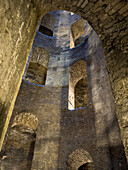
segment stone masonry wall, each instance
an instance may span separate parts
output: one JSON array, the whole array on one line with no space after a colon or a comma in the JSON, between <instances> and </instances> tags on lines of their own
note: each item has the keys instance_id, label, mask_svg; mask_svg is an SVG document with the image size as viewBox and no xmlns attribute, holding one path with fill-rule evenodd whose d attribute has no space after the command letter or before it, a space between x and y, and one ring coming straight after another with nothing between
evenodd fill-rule
<instances>
[{"instance_id":1,"label":"stone masonry wall","mask_svg":"<svg viewBox=\"0 0 128 170\"><path fill-rule=\"evenodd\" d=\"M1 4L0 9L0 23L1 27L0 40L0 91L0 142L0 148L1 148L6 131L8 127L8 125L12 112L14 104L21 82L23 73L24 73L25 65L27 61L27 57L30 51L36 30L38 21L37 16L38 16L37 5L29 1L25 2L21 1L11 1L11 2L7 0L8 1L1 1L0 4Z\"/></svg>"},{"instance_id":2,"label":"stone masonry wall","mask_svg":"<svg viewBox=\"0 0 128 170\"><path fill-rule=\"evenodd\" d=\"M27 81L30 81L34 83L45 85L46 78L48 65L49 59L49 55L48 51L41 47L36 47L32 49L32 54L30 58L28 60L28 66L26 66L26 70L25 71L24 76Z\"/></svg>"},{"instance_id":3,"label":"stone masonry wall","mask_svg":"<svg viewBox=\"0 0 128 170\"><path fill-rule=\"evenodd\" d=\"M103 105L105 106L101 108L101 111L96 112L96 106L100 99L98 98L85 108L72 111L67 110L68 104L68 87L54 87L33 85L33 84L23 81L17 100L13 114L14 119L16 114L17 115L24 112L33 113L38 119L38 128L36 132L36 140L34 152L34 156L32 166L33 170L37 170L46 169L44 170L52 169L67 169L68 156L75 150L80 148L90 153L93 160L95 169L99 170L101 167L105 170L111 169L113 167L116 169L127 169L124 154L120 140L117 121L112 122L113 126L111 126L110 116L108 114L103 118L102 114L105 108L109 109L114 106ZM21 164L20 166L21 170L26 168ZM102 122L100 122L100 117L102 117ZM3 163L3 166L8 165ZM8 166L12 167L16 165ZM107 130L109 127L110 131ZM95 93L98 91L96 89ZM102 159L100 158L102 154ZM23 149L23 145L21 148ZM21 159L21 157L18 158Z\"/></svg>"},{"instance_id":4,"label":"stone masonry wall","mask_svg":"<svg viewBox=\"0 0 128 170\"><path fill-rule=\"evenodd\" d=\"M38 118L39 122L38 128L36 132L36 140L32 165L32 170L40 169L66 169L68 160L70 154L77 149L83 149L88 152L89 152L93 160L95 169L100 170L98 169L108 170L113 168L118 169L127 169L126 161L123 148L120 137L120 133L117 120L116 118L114 102L106 68L106 64L102 46L95 32L91 32L93 33L87 38L85 43L83 47L86 49L83 59L85 59L87 67L87 79L89 92L89 96L90 104L86 107L82 109L78 109L71 111L68 110L68 86L64 86L60 83L59 87L48 85L44 86L36 85L23 81L17 100L14 111L14 118L16 113L20 113L27 112L33 113ZM78 60L77 55L75 56L77 57L71 56L70 60ZM55 77L53 81L56 81ZM21 169L23 168L21 164Z\"/></svg>"},{"instance_id":5,"label":"stone masonry wall","mask_svg":"<svg viewBox=\"0 0 128 170\"><path fill-rule=\"evenodd\" d=\"M71 1L67 2L66 0L48 1L16 1L11 2L8 0L1 2L1 11L0 15L1 29L0 37L1 35L0 58L0 71L1 77L0 81L1 83L0 88L1 107L0 105L1 113L1 118L0 122L1 126L1 134L0 147L3 141L12 111L13 107L20 84L28 54L30 50L31 43L39 21L38 19L49 11L57 9L64 9L78 14L88 21L92 26L97 33L101 40L102 40L107 58L108 68L111 82L111 86L113 87L114 98L118 115L120 115L119 122L123 122L123 115L127 113L127 111L122 111L127 107L126 103L127 103L126 99L127 95L126 90L121 90L128 87L126 79L127 59L127 21L128 12L127 11L127 2L124 0L122 1L118 0L110 1L112 0L102 1L101 0L95 1L82 0L80 1ZM121 128L122 134L124 134L123 141L125 142L127 138L127 132L126 128ZM119 71L122 66L124 71ZM118 89L116 88L119 83L120 88ZM127 143L125 147L127 154ZM117 78L115 80L115 74ZM127 127L127 125L123 126Z\"/></svg>"}]
</instances>

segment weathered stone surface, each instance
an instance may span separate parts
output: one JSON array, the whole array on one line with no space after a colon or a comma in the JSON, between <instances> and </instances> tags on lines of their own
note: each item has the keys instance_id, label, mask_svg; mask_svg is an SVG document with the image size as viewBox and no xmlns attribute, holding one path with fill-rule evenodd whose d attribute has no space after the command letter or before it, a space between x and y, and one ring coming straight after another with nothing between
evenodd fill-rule
<instances>
[{"instance_id":1,"label":"weathered stone surface","mask_svg":"<svg viewBox=\"0 0 128 170\"><path fill-rule=\"evenodd\" d=\"M26 79L28 81L38 84L45 85L47 71L46 67L43 66L39 64L34 62L30 62L29 65L26 76L25 80Z\"/></svg>"},{"instance_id":2,"label":"weathered stone surface","mask_svg":"<svg viewBox=\"0 0 128 170\"><path fill-rule=\"evenodd\" d=\"M38 23L40 18L48 12L52 10L60 9L64 9L78 14L88 21L100 37L103 43L106 56L107 56L107 65L109 72L111 84L113 91L117 114L117 115L121 115L123 109L127 108L126 101L121 98L126 98L127 94L125 90L124 90L123 94L120 89L116 91L116 82L123 82L123 88L128 87L126 79L127 61L127 43L125 35L115 36L116 32L120 33L123 28L127 35L127 28L126 30L127 22L127 2L118 0L112 1L109 0L105 1L97 0L99 1L89 1L83 6L84 2L81 2L77 8L79 1L69 1L65 0L49 1L39 1L41 0L33 1L7 1L1 1L0 14L0 23L1 27L0 40L0 101L0 131L1 135L0 146L1 147L8 125L13 108L14 103L21 83L21 79L25 68L25 65L27 61L27 57L30 51L32 41L37 28ZM105 25L100 25L102 20L106 20L106 17L109 18L109 22L112 22L118 18L119 21L113 25L109 30L105 29ZM122 127L122 138L125 143L126 152L127 154L127 146L126 142L127 136L127 128L123 129ZM116 11L112 9L120 2L120 9ZM97 10L101 10L101 14L98 20L98 14L96 15ZM120 123L122 120L122 115L119 119ZM118 105L117 103L121 103Z\"/></svg>"},{"instance_id":3,"label":"weathered stone surface","mask_svg":"<svg viewBox=\"0 0 128 170\"><path fill-rule=\"evenodd\" d=\"M47 74L47 79L52 78L52 84L44 86L36 85L23 81L15 106L13 116L15 121L17 116L18 115L25 118L26 112L36 115L38 122L38 128L36 132L36 139L35 148L30 155L34 152L33 163L32 162L32 158L29 162L33 170L40 169L68 169L66 168L74 169L74 165L77 170L84 163L90 162L83 155L82 162L79 161L78 157L82 157L80 152L76 157L77 160L72 159L71 165L67 162L71 162L69 156L74 151L78 149L83 149L85 153L89 152L92 158L94 164L94 168L98 170L102 167L102 169L107 170L113 167L117 169L127 169L126 162L120 137L120 134L118 124L115 113L113 98L106 68L106 63L105 58L101 44L96 34L93 31L88 37L81 49L84 48L85 54L81 53L83 60L80 60L80 57L71 55L69 51L62 53L66 60L65 54L70 54L67 58L71 61L68 64L63 61L59 62L62 58L58 55L55 55L55 59L57 59L57 66L53 67L55 63L50 60L50 67L47 69L53 68L55 74L54 78ZM88 93L86 98L89 98L89 102L87 106L82 109L68 110L70 83L69 87L61 82L61 76L56 76L59 67L65 71L66 69L68 74L70 73L70 82L72 79L72 84L75 86L79 80L86 77L86 87L88 83ZM17 138L22 139L24 144L27 139L29 147L32 140L22 135ZM21 169L25 169L28 163L19 165ZM31 123L29 124L23 121L20 121L21 123L31 127ZM53 83L57 81L58 81L58 87L55 87ZM19 142L19 147L24 148L23 144ZM74 50L76 53L79 48L75 48ZM20 122L16 121L16 127ZM28 153L27 151L25 159L27 158ZM64 77L66 80L68 85L68 79ZM79 97L84 98L79 93ZM18 134L15 130L13 134ZM89 167L93 168L92 163ZM6 164L2 166L7 166L10 164ZM10 133L10 137L14 135ZM16 142L15 148L17 147L17 143ZM8 154L12 152L11 149ZM63 67L61 64L64 62ZM20 156L17 160L21 159ZM12 128L14 123L12 122ZM12 167L14 165L10 163ZM6 145L9 146L8 142ZM53 59L54 55L51 58ZM13 128L9 131L13 130ZM23 131L23 129L19 131Z\"/></svg>"},{"instance_id":4,"label":"weathered stone surface","mask_svg":"<svg viewBox=\"0 0 128 170\"><path fill-rule=\"evenodd\" d=\"M76 84L75 89L75 108L84 107L88 105L89 103L88 90L87 83L87 79L84 78L82 79Z\"/></svg>"},{"instance_id":5,"label":"weathered stone surface","mask_svg":"<svg viewBox=\"0 0 128 170\"><path fill-rule=\"evenodd\" d=\"M74 170L72 169L77 170L83 169L87 170L85 169L93 170L94 168L93 161L90 155L87 151L80 149L76 149L78 150L72 151L74 152L70 154L68 160L68 168L66 169L70 170ZM89 164L85 166L84 165L82 169L81 164ZM88 165L90 165L91 163L91 166Z\"/></svg>"},{"instance_id":6,"label":"weathered stone surface","mask_svg":"<svg viewBox=\"0 0 128 170\"><path fill-rule=\"evenodd\" d=\"M16 117L25 117L26 113L33 113L32 120L38 119L38 128L36 132L36 139L34 155L32 169L55 169L60 168L65 169L71 167L68 163L70 161L69 157L72 152L78 149L82 149L90 153L94 163L95 169L100 169L100 167L106 170L111 169L110 156L115 159L113 166L119 168L118 164L121 162L121 169L127 169L125 164L124 155L122 148L117 125L117 121L114 120L114 129L109 125L111 118L113 114L106 114L106 110L110 111L114 105L109 106L109 104L105 105L107 96L103 97L101 102L99 98L92 97L91 103L101 103L104 107L101 106L100 110L93 109L91 104L84 108L71 111L67 110L68 104L68 87L58 87L40 86L31 84L23 81L16 103L13 115L12 125L16 122L17 126L14 126L20 130L19 136L13 128L15 127L11 128L9 137L5 146L9 146L12 141L14 148L25 148L27 142L28 149L29 147L31 139L24 135L20 135L21 132L31 132L27 130L19 129L18 124ZM10 139L13 138L13 134L17 136L16 141L22 139L22 142L18 142L13 143L13 140ZM77 159L75 162L72 159L72 164L76 165L76 162L79 161L76 167L84 164ZM18 160L22 160L21 157L16 154L19 151L16 151L14 155L17 156L17 163L18 165ZM21 164L20 167L21 169L25 169L28 164ZM15 166L11 164L3 163L3 166L11 165L10 167ZM9 150L6 152L7 156L13 151ZM28 152L24 152L26 153L24 160L26 159ZM111 129L108 133L106 132L108 128ZM76 158L80 156L82 154L78 154ZM96 88L95 87L92 83L92 88ZM108 99L110 97L108 91ZM81 159L85 162L85 158ZM112 146L109 148L109 144ZM95 89L95 94L97 91ZM108 150L111 149L111 152ZM24 109L24 113L22 112Z\"/></svg>"},{"instance_id":7,"label":"weathered stone surface","mask_svg":"<svg viewBox=\"0 0 128 170\"><path fill-rule=\"evenodd\" d=\"M27 59L27 57L30 51L35 32L36 32L37 24L39 22L37 18L38 14L37 8L36 10L37 5L33 6L34 5L33 3L29 1L25 3L22 1L15 1L11 2L7 1L1 2L0 13L0 23L1 27L0 42L0 59L2 63L1 62L0 69L0 95L1 95L0 99L1 103L0 112L0 137L1 135L0 144L0 149L4 138L8 125L13 107L21 82L22 76L24 72L25 66ZM33 18L32 20L30 19Z\"/></svg>"}]
</instances>

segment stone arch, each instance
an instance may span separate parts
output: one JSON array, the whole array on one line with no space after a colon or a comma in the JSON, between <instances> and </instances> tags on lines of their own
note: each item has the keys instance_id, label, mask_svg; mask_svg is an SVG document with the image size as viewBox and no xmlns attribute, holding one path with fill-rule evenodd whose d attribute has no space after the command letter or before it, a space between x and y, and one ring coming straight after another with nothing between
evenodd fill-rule
<instances>
[{"instance_id":1,"label":"stone arch","mask_svg":"<svg viewBox=\"0 0 128 170\"><path fill-rule=\"evenodd\" d=\"M69 110L71 110L75 108L76 108L75 105L75 88L77 84L80 80L84 80L84 83L85 81L87 85L87 78L86 67L86 62L83 60L79 60L75 62L70 66L69 75L69 101L68 106ZM86 90L87 88L87 87L86 85Z\"/></svg>"},{"instance_id":2,"label":"stone arch","mask_svg":"<svg viewBox=\"0 0 128 170\"><path fill-rule=\"evenodd\" d=\"M84 37L86 37L84 35L85 31L84 33L84 28L87 23L86 21L81 18L79 19L71 25L71 30L72 36L74 43L75 47L76 46L78 45L84 41Z\"/></svg>"},{"instance_id":3,"label":"stone arch","mask_svg":"<svg viewBox=\"0 0 128 170\"><path fill-rule=\"evenodd\" d=\"M74 83L74 87L78 81L84 77L87 77L86 70L86 62L83 60L79 60L75 62L70 66L69 75L70 73L70 80L72 83L73 85Z\"/></svg>"},{"instance_id":4,"label":"stone arch","mask_svg":"<svg viewBox=\"0 0 128 170\"><path fill-rule=\"evenodd\" d=\"M28 113L21 113L14 118L13 123L11 127L13 127L21 125L29 127L29 128L34 130L35 131L37 129L38 125L38 120L36 116L32 114L27 112Z\"/></svg>"},{"instance_id":5,"label":"stone arch","mask_svg":"<svg viewBox=\"0 0 128 170\"><path fill-rule=\"evenodd\" d=\"M15 116L11 127L9 131L5 145L4 150L7 156L8 158L9 156L9 161L4 163L3 164L4 167L8 169L9 166L11 170L12 169L14 168L17 169L31 169L32 162L34 151L35 144L36 138L36 132L38 125L38 118L33 114L28 112L24 112Z\"/></svg>"},{"instance_id":6,"label":"stone arch","mask_svg":"<svg viewBox=\"0 0 128 170\"><path fill-rule=\"evenodd\" d=\"M40 22L39 31L40 32L49 36L53 36L53 31L55 19L54 16L49 13L45 15L44 15Z\"/></svg>"},{"instance_id":7,"label":"stone arch","mask_svg":"<svg viewBox=\"0 0 128 170\"><path fill-rule=\"evenodd\" d=\"M49 52L45 49L41 47L35 47L32 52L32 56L31 56L29 64L26 75L26 80L37 84L45 85L46 78L48 66L49 58Z\"/></svg>"},{"instance_id":8,"label":"stone arch","mask_svg":"<svg viewBox=\"0 0 128 170\"><path fill-rule=\"evenodd\" d=\"M94 170L94 168L93 161L91 156L88 152L83 149L78 149L74 151L68 156L67 166L68 164L67 169L68 170L77 170L82 166L86 164L90 164L91 166L90 170Z\"/></svg>"}]
</instances>

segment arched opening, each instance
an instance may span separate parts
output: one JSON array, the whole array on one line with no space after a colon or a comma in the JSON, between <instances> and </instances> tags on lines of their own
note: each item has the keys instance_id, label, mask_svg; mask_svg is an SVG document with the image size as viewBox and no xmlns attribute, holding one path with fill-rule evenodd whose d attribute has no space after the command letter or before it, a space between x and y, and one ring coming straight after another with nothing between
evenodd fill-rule
<instances>
[{"instance_id":1,"label":"arched opening","mask_svg":"<svg viewBox=\"0 0 128 170\"><path fill-rule=\"evenodd\" d=\"M4 148L4 152L7 158L2 164L2 166L6 169L10 168L11 169L26 169L31 170L32 162L34 151L35 144L36 138L36 131L38 124L38 120L36 116L30 113L19 113L14 119L8 134L6 142Z\"/></svg>"},{"instance_id":2,"label":"arched opening","mask_svg":"<svg viewBox=\"0 0 128 170\"><path fill-rule=\"evenodd\" d=\"M49 13L44 16L43 17L40 22L39 31L40 32L46 35L53 37L53 28L55 20L54 16L50 13Z\"/></svg>"},{"instance_id":3,"label":"arched opening","mask_svg":"<svg viewBox=\"0 0 128 170\"><path fill-rule=\"evenodd\" d=\"M28 68L26 68L26 73L24 74L26 74L25 78L26 80L36 84L45 85L47 73L48 64L49 60L49 54L47 50L41 47L35 47L32 52L32 57L31 55L30 62L28 59Z\"/></svg>"},{"instance_id":4,"label":"arched opening","mask_svg":"<svg viewBox=\"0 0 128 170\"><path fill-rule=\"evenodd\" d=\"M87 106L89 103L88 89L87 80L86 66L86 62L83 60L78 60L78 61L74 63L70 66L69 77L69 96L68 109L71 110L82 107Z\"/></svg>"},{"instance_id":5,"label":"arched opening","mask_svg":"<svg viewBox=\"0 0 128 170\"><path fill-rule=\"evenodd\" d=\"M88 23L87 21L82 18L79 19L71 25L71 30L72 38L74 43L74 47L77 47L75 46L79 45L84 42L85 38L90 32L92 29L92 28Z\"/></svg>"},{"instance_id":6,"label":"arched opening","mask_svg":"<svg viewBox=\"0 0 128 170\"><path fill-rule=\"evenodd\" d=\"M26 80L37 84L45 85L47 70L44 66L43 66L38 63L32 62L30 62L29 65L26 76Z\"/></svg>"},{"instance_id":7,"label":"arched opening","mask_svg":"<svg viewBox=\"0 0 128 170\"><path fill-rule=\"evenodd\" d=\"M94 170L94 166L93 161L89 153L83 149L78 149L74 151L69 155L67 165L68 163L67 169L70 170Z\"/></svg>"}]
</instances>

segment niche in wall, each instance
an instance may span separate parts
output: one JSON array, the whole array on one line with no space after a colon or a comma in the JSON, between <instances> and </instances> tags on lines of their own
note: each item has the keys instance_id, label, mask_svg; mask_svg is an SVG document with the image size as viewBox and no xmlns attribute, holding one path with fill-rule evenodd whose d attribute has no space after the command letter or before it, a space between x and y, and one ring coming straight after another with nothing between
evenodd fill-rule
<instances>
[{"instance_id":1,"label":"niche in wall","mask_svg":"<svg viewBox=\"0 0 128 170\"><path fill-rule=\"evenodd\" d=\"M39 33L40 32L47 35L52 37L53 35L53 31L49 29L44 26L40 25L39 29Z\"/></svg>"},{"instance_id":2,"label":"niche in wall","mask_svg":"<svg viewBox=\"0 0 128 170\"><path fill-rule=\"evenodd\" d=\"M2 162L2 167L4 167L6 169L14 169L18 170L23 169L31 170L32 161L34 152L34 149L36 137L36 130L38 125L38 121L37 117L33 114L24 112L20 113L16 116L15 117L9 131L6 142L4 148L4 152L7 158L6 160Z\"/></svg>"},{"instance_id":3,"label":"niche in wall","mask_svg":"<svg viewBox=\"0 0 128 170\"><path fill-rule=\"evenodd\" d=\"M83 107L89 104L88 89L87 84L87 80L84 78L82 78L82 79L78 81L75 87L74 94L75 92L75 108Z\"/></svg>"},{"instance_id":4,"label":"niche in wall","mask_svg":"<svg viewBox=\"0 0 128 170\"><path fill-rule=\"evenodd\" d=\"M49 13L44 16L43 17L41 20L40 24L39 31L40 32L44 34L52 37L53 35L53 31L55 19L53 15L50 14L52 13Z\"/></svg>"},{"instance_id":5,"label":"niche in wall","mask_svg":"<svg viewBox=\"0 0 128 170\"><path fill-rule=\"evenodd\" d=\"M32 52L32 56L31 56L28 68L26 74L26 78L24 78L28 81L36 84L45 85L47 73L48 64L49 60L49 54L47 50L41 47L35 47Z\"/></svg>"},{"instance_id":6,"label":"niche in wall","mask_svg":"<svg viewBox=\"0 0 128 170\"><path fill-rule=\"evenodd\" d=\"M87 83L87 79L86 66L86 62L83 60L79 60L77 61L70 66L69 75L69 92L68 105L68 109L71 110L81 107L87 106L89 102L88 90Z\"/></svg>"},{"instance_id":7,"label":"niche in wall","mask_svg":"<svg viewBox=\"0 0 128 170\"><path fill-rule=\"evenodd\" d=\"M67 163L68 167L67 169L70 170L94 170L94 166L92 158L88 152L83 149L77 149L74 151L69 155Z\"/></svg>"},{"instance_id":8,"label":"niche in wall","mask_svg":"<svg viewBox=\"0 0 128 170\"><path fill-rule=\"evenodd\" d=\"M71 25L71 28L72 38L74 42L74 46L76 46L82 43L83 41L84 43L84 38L85 38L84 34L85 32L84 28L86 24L86 21L81 18L81 19L78 20Z\"/></svg>"}]
</instances>

